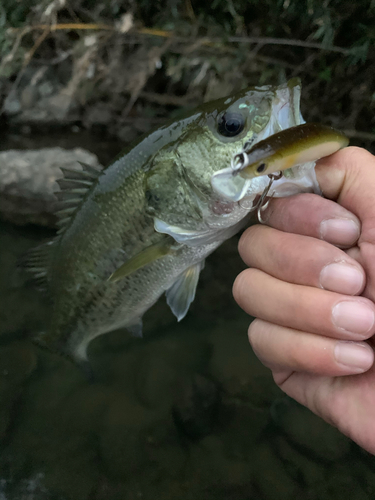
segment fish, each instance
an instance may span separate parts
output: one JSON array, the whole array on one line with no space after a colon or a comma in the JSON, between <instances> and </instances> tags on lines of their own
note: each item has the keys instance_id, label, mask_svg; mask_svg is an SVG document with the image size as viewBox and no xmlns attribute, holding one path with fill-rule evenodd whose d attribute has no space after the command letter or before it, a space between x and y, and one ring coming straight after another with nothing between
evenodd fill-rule
<instances>
[{"instance_id":1,"label":"fish","mask_svg":"<svg viewBox=\"0 0 375 500\"><path fill-rule=\"evenodd\" d=\"M55 238L33 250L29 257L29 268L47 291L52 303L49 326L39 337L39 343L79 361L87 360L87 347L93 339L115 329L123 328L140 337L142 331L142 316L165 292L167 302L179 322L185 316L194 297L200 274L206 258L225 241L248 224L252 205L223 196L220 189L215 189L215 175L228 168L237 152L251 141L258 143L281 131L301 124L300 100L301 86L297 78L282 85L248 88L228 97L204 104L179 120L171 122L141 138L103 170L82 164L82 171L63 169L64 177L58 181L60 188L59 230ZM249 199L255 195L249 187L255 179L243 179L247 184ZM305 179L304 170L299 177ZM289 134L287 142L294 139Z\"/></svg>"}]
</instances>

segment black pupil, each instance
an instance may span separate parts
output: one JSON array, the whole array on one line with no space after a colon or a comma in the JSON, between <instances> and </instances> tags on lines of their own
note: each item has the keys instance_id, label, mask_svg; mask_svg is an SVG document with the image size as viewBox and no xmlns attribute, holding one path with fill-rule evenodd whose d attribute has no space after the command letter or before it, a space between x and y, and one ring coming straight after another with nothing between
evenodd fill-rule
<instances>
[{"instance_id":1,"label":"black pupil","mask_svg":"<svg viewBox=\"0 0 375 500\"><path fill-rule=\"evenodd\" d=\"M233 137L241 133L244 128L244 118L240 113L228 112L222 115L219 120L218 125L218 130L221 135L228 137Z\"/></svg>"},{"instance_id":2,"label":"black pupil","mask_svg":"<svg viewBox=\"0 0 375 500\"><path fill-rule=\"evenodd\" d=\"M258 169L256 169L258 173L262 173L265 169L266 168L266 164L265 163L261 163L257 168Z\"/></svg>"}]
</instances>

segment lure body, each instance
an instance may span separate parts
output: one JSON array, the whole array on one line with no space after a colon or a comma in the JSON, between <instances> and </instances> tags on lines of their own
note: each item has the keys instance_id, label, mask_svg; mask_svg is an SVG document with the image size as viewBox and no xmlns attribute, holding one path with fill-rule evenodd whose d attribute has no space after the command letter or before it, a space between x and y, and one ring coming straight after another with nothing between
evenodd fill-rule
<instances>
[{"instance_id":1,"label":"lure body","mask_svg":"<svg viewBox=\"0 0 375 500\"><path fill-rule=\"evenodd\" d=\"M305 123L279 132L259 142L250 149L246 154L246 164L241 167L238 172L242 177L250 179L260 175L268 175L275 172L286 170L298 165L317 160L321 158L332 154L342 148L347 146L349 142L348 138L341 132L331 127L315 123Z\"/></svg>"}]
</instances>

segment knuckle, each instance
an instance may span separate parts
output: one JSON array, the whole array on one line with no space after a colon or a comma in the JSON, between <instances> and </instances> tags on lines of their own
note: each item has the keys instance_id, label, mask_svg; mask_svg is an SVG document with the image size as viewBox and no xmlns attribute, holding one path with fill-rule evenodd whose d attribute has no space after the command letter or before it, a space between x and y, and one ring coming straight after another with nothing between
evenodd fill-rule
<instances>
[{"instance_id":1,"label":"knuckle","mask_svg":"<svg viewBox=\"0 0 375 500\"><path fill-rule=\"evenodd\" d=\"M259 232L264 228L258 224L250 227L245 230L241 237L239 241L238 248L239 253L242 258L248 254L250 249L253 245L253 241L259 237Z\"/></svg>"},{"instance_id":2,"label":"knuckle","mask_svg":"<svg viewBox=\"0 0 375 500\"><path fill-rule=\"evenodd\" d=\"M250 269L246 269L239 274L236 278L233 285L232 291L234 298L240 305L244 302L244 298L247 296L250 284L250 277L251 271Z\"/></svg>"},{"instance_id":3,"label":"knuckle","mask_svg":"<svg viewBox=\"0 0 375 500\"><path fill-rule=\"evenodd\" d=\"M261 344L261 335L259 335L262 329L262 321L258 319L254 319L250 324L248 330L248 336L249 342L253 349L257 352L260 350Z\"/></svg>"},{"instance_id":4,"label":"knuckle","mask_svg":"<svg viewBox=\"0 0 375 500\"><path fill-rule=\"evenodd\" d=\"M358 163L367 162L371 161L374 162L374 156L366 150L362 148L354 146L350 146L339 151L341 157L340 159L345 162L358 168Z\"/></svg>"}]
</instances>

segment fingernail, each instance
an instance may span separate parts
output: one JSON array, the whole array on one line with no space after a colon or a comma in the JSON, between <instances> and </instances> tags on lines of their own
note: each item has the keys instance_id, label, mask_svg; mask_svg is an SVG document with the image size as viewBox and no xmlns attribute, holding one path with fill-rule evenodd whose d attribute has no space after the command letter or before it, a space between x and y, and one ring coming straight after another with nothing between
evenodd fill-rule
<instances>
[{"instance_id":1,"label":"fingernail","mask_svg":"<svg viewBox=\"0 0 375 500\"><path fill-rule=\"evenodd\" d=\"M320 274L320 284L324 289L345 294L356 294L360 292L363 286L364 277L362 272L357 268L349 264L343 263L331 263L323 268Z\"/></svg>"},{"instance_id":2,"label":"fingernail","mask_svg":"<svg viewBox=\"0 0 375 500\"><path fill-rule=\"evenodd\" d=\"M363 372L367 370L371 367L373 363L374 355L372 350L368 345L351 342L337 342L334 351L334 355L337 362L348 367L357 369L357 373Z\"/></svg>"},{"instance_id":3,"label":"fingernail","mask_svg":"<svg viewBox=\"0 0 375 500\"><path fill-rule=\"evenodd\" d=\"M373 309L366 304L358 302L343 301L337 304L332 311L332 319L334 324L339 328L351 333L364 334L370 331L374 324L375 320L375 315Z\"/></svg>"},{"instance_id":4,"label":"fingernail","mask_svg":"<svg viewBox=\"0 0 375 500\"><path fill-rule=\"evenodd\" d=\"M350 219L329 219L321 222L320 229L320 233L321 239L326 241L335 245L347 245L354 244L359 237L360 233L360 229L358 224L354 221Z\"/></svg>"}]
</instances>

